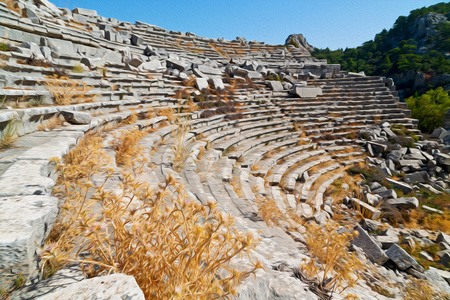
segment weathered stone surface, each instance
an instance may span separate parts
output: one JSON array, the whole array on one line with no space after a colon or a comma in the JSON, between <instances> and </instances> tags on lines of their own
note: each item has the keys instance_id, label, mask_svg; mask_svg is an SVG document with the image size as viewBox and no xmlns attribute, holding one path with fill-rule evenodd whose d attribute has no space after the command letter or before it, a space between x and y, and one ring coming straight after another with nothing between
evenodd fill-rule
<instances>
[{"instance_id":1,"label":"weathered stone surface","mask_svg":"<svg viewBox=\"0 0 450 300\"><path fill-rule=\"evenodd\" d=\"M32 195L26 196L4 197L0 198L0 270L12 268L12 273L17 274L22 272L24 274L36 274L36 265L34 256L37 250L43 243L52 227L58 211L57 207L58 203L58 199L50 196ZM16 193L20 193L19 189Z\"/></svg>"},{"instance_id":2,"label":"weathered stone surface","mask_svg":"<svg viewBox=\"0 0 450 300\"><path fill-rule=\"evenodd\" d=\"M66 121L72 124L80 125L84 124L88 124L91 122L92 118L90 114L85 112L71 111L62 111L61 113L64 117Z\"/></svg>"},{"instance_id":3,"label":"weathered stone surface","mask_svg":"<svg viewBox=\"0 0 450 300\"><path fill-rule=\"evenodd\" d=\"M208 87L208 83L207 79L203 78L196 78L196 83L195 83L198 90L200 90L207 89Z\"/></svg>"},{"instance_id":4,"label":"weathered stone surface","mask_svg":"<svg viewBox=\"0 0 450 300\"><path fill-rule=\"evenodd\" d=\"M361 211L361 210L365 211L365 215L366 213L368 218L369 217L373 219L375 219L379 217L381 213L381 211L362 201L356 198L350 198L350 202L354 209Z\"/></svg>"},{"instance_id":5,"label":"weathered stone surface","mask_svg":"<svg viewBox=\"0 0 450 300\"><path fill-rule=\"evenodd\" d=\"M374 220L368 219L363 219L359 222L363 229L364 229L370 233L374 233L378 231L378 229L382 228L384 226L379 222Z\"/></svg>"},{"instance_id":6,"label":"weathered stone surface","mask_svg":"<svg viewBox=\"0 0 450 300\"><path fill-rule=\"evenodd\" d=\"M391 229L388 229L384 231L382 235L377 235L376 238L382 245L382 249L389 249L392 245L397 244L399 243L399 239L396 233Z\"/></svg>"},{"instance_id":7,"label":"weathered stone surface","mask_svg":"<svg viewBox=\"0 0 450 300\"><path fill-rule=\"evenodd\" d=\"M384 203L385 205L394 206L398 208L407 209L413 209L418 207L419 203L418 199L415 197L403 197L401 198L393 199L389 199Z\"/></svg>"},{"instance_id":8,"label":"weathered stone surface","mask_svg":"<svg viewBox=\"0 0 450 300\"><path fill-rule=\"evenodd\" d=\"M301 98L313 98L319 96L317 95L322 95L322 89L315 87L305 87L302 85L300 86L294 86L293 89L293 94L294 94Z\"/></svg>"},{"instance_id":9,"label":"weathered stone surface","mask_svg":"<svg viewBox=\"0 0 450 300\"><path fill-rule=\"evenodd\" d=\"M360 234L351 241L351 243L361 248L372 262L380 264L384 264L388 259L384 252L375 242L368 234L364 229L358 226L354 229Z\"/></svg>"},{"instance_id":10,"label":"weathered stone surface","mask_svg":"<svg viewBox=\"0 0 450 300\"><path fill-rule=\"evenodd\" d=\"M16 162L7 169L0 177L0 197L24 195L46 195L50 192L55 183L51 178L47 177L48 173L48 160L35 160L31 161L27 160L22 160Z\"/></svg>"},{"instance_id":11,"label":"weathered stone surface","mask_svg":"<svg viewBox=\"0 0 450 300\"><path fill-rule=\"evenodd\" d=\"M72 10L73 13L85 16L97 16L97 11L93 10L86 9L82 8L76 8Z\"/></svg>"},{"instance_id":12,"label":"weathered stone surface","mask_svg":"<svg viewBox=\"0 0 450 300\"><path fill-rule=\"evenodd\" d=\"M413 188L408 184L398 181L388 178L386 178L386 180L389 184L393 185L393 187L398 189L402 191L403 193L408 194L413 191Z\"/></svg>"},{"instance_id":13,"label":"weathered stone surface","mask_svg":"<svg viewBox=\"0 0 450 300\"><path fill-rule=\"evenodd\" d=\"M427 172L425 171L419 171L421 172L417 172L405 175L405 181L408 183L425 183L430 181L430 178Z\"/></svg>"},{"instance_id":14,"label":"weathered stone surface","mask_svg":"<svg viewBox=\"0 0 450 300\"><path fill-rule=\"evenodd\" d=\"M444 233L440 232L437 237L436 239L436 243L440 243L443 242L449 245L450 245L450 236Z\"/></svg>"},{"instance_id":15,"label":"weathered stone surface","mask_svg":"<svg viewBox=\"0 0 450 300\"><path fill-rule=\"evenodd\" d=\"M224 84L221 78L210 78L208 81L208 82L214 89L219 90L224 90L225 88Z\"/></svg>"},{"instance_id":16,"label":"weathered stone surface","mask_svg":"<svg viewBox=\"0 0 450 300\"><path fill-rule=\"evenodd\" d=\"M283 91L284 89L282 83L279 81L278 81L272 80L274 81L269 81L268 83L270 87L273 91Z\"/></svg>"},{"instance_id":17,"label":"weathered stone surface","mask_svg":"<svg viewBox=\"0 0 450 300\"><path fill-rule=\"evenodd\" d=\"M408 269L409 268L413 268L416 270L420 272L424 272L425 271L422 266L419 265L416 260L412 257L403 249L399 246L395 244L389 248L386 252L386 254L396 265L399 269L404 271Z\"/></svg>"},{"instance_id":18,"label":"weathered stone surface","mask_svg":"<svg viewBox=\"0 0 450 300\"><path fill-rule=\"evenodd\" d=\"M71 284L55 291L55 292L46 294L39 298L40 300L61 299L85 299L120 300L124 299L135 300L144 300L145 298L143 293L137 284L133 276L121 274L112 274L114 275L103 276L84 280L77 283Z\"/></svg>"}]
</instances>

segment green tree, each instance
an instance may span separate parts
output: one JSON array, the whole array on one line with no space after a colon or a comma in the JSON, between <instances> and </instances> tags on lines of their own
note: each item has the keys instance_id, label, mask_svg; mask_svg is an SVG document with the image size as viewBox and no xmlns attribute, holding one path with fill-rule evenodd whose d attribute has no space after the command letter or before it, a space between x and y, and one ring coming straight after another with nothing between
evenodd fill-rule
<instances>
[{"instance_id":1,"label":"green tree","mask_svg":"<svg viewBox=\"0 0 450 300\"><path fill-rule=\"evenodd\" d=\"M435 128L442 126L443 119L445 114L450 108L450 97L447 90L446 92L442 87L440 87L434 90L430 90L424 94L420 96L416 95L406 99L406 104L407 102L409 108L412 112L412 117L419 120L419 128L424 131L431 133Z\"/></svg>"}]
</instances>

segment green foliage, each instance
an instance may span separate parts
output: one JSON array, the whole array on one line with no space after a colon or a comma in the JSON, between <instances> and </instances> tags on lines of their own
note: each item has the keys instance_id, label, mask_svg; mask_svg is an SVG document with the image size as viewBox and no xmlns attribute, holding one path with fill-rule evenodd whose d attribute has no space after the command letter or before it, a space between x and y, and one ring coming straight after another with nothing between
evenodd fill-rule
<instances>
[{"instance_id":1,"label":"green foliage","mask_svg":"<svg viewBox=\"0 0 450 300\"><path fill-rule=\"evenodd\" d=\"M432 132L436 128L441 126L443 121L443 117L450 108L450 97L447 91L440 87L434 90L430 90L426 93L420 96L416 95L406 99L406 103L408 103L408 107L412 110L412 117L419 120L419 128L424 131L428 132Z\"/></svg>"},{"instance_id":2,"label":"green foliage","mask_svg":"<svg viewBox=\"0 0 450 300\"><path fill-rule=\"evenodd\" d=\"M375 36L373 40L363 43L363 45L356 48L349 48L332 51L328 48L324 49L317 49L311 54L317 58L327 59L329 63L337 64L341 64L343 70L354 72L364 71L368 75L381 75L385 76L409 70L441 74L450 72L450 61L446 59L445 53L450 51L450 26L449 22L440 22L435 28L439 35L427 40L431 45L424 54L417 53L417 43L413 38L415 31L415 27L413 25L417 18L425 15L431 12L443 14L450 17L450 3L440 3L426 8L426 7L412 11L408 17L400 16L391 30L384 30Z\"/></svg>"},{"instance_id":3,"label":"green foliage","mask_svg":"<svg viewBox=\"0 0 450 300\"><path fill-rule=\"evenodd\" d=\"M4 43L1 43L0 41L0 51L10 51L10 49L8 45Z\"/></svg>"}]
</instances>

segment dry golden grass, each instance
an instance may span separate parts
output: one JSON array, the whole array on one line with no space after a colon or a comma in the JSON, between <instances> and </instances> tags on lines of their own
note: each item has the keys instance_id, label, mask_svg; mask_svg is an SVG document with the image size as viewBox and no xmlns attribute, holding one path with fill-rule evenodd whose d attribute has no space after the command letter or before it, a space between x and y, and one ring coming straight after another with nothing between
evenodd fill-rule
<instances>
[{"instance_id":1,"label":"dry golden grass","mask_svg":"<svg viewBox=\"0 0 450 300\"><path fill-rule=\"evenodd\" d=\"M437 300L450 299L450 295L442 292L438 292L430 285L429 281L415 278L411 276L410 277L406 286L402 288L402 293L405 298L403 299L426 300Z\"/></svg>"},{"instance_id":2,"label":"dry golden grass","mask_svg":"<svg viewBox=\"0 0 450 300\"><path fill-rule=\"evenodd\" d=\"M138 112L132 111L131 115L129 116L123 120L121 122L122 125L127 125L134 124L139 118Z\"/></svg>"},{"instance_id":3,"label":"dry golden grass","mask_svg":"<svg viewBox=\"0 0 450 300\"><path fill-rule=\"evenodd\" d=\"M140 131L138 128L134 128L134 129L126 131L123 130L118 133L114 135L114 139L111 144L115 152L115 161L118 166L123 165L132 165L140 156L140 154L144 152L144 147L138 143L145 136L145 132Z\"/></svg>"},{"instance_id":4,"label":"dry golden grass","mask_svg":"<svg viewBox=\"0 0 450 300\"><path fill-rule=\"evenodd\" d=\"M280 211L275 201L274 200L267 197L264 197L258 196L255 202L257 205L259 214L267 225L270 227L277 226L279 226L281 221L286 219L286 217L282 211Z\"/></svg>"},{"instance_id":5,"label":"dry golden grass","mask_svg":"<svg viewBox=\"0 0 450 300\"><path fill-rule=\"evenodd\" d=\"M22 12L20 8L18 6L16 1L12 0L0 0L2 3L6 4L6 7L11 10L19 14L22 14Z\"/></svg>"},{"instance_id":6,"label":"dry golden grass","mask_svg":"<svg viewBox=\"0 0 450 300\"><path fill-rule=\"evenodd\" d=\"M57 105L69 105L74 103L91 102L95 100L95 95L89 94L92 88L84 82L71 79L67 77L61 77L59 78L55 75L48 76L43 82L46 89L50 91L50 92L54 98Z\"/></svg>"},{"instance_id":7,"label":"dry golden grass","mask_svg":"<svg viewBox=\"0 0 450 300\"><path fill-rule=\"evenodd\" d=\"M82 265L82 270L90 276L114 273L122 273L134 276L147 299L204 299L227 298L235 294L240 281L260 267L259 262L250 260L250 254L257 242L251 234L239 231L233 227L234 221L232 217L223 213L212 203L203 205L188 198L184 186L169 176L154 189L137 179L139 174L135 176L131 165L121 171L122 182L117 192L105 191L105 185L112 171L102 169L108 165L109 161L101 147L102 140L96 136L81 140L80 145L71 150L64 161L55 160L56 168L59 175L59 196L65 199L62 211L41 256L43 262L42 269L46 273L52 273L64 264L77 262ZM231 264L232 259L240 256L242 260L246 256L253 266L250 270L240 271ZM93 174L105 174L106 180L103 184L95 185L91 182Z\"/></svg>"},{"instance_id":8,"label":"dry golden grass","mask_svg":"<svg viewBox=\"0 0 450 300\"><path fill-rule=\"evenodd\" d=\"M307 261L303 261L300 268L301 272L310 280L315 281L319 290L327 294L334 292L342 293L349 287L354 286L359 278L357 271L361 265L355 254L348 251L348 247L350 242L357 233L352 231L350 227L342 233L338 233L334 222L328 221L323 227L313 223L304 225L306 229L305 236L307 247L312 257Z\"/></svg>"},{"instance_id":9,"label":"dry golden grass","mask_svg":"<svg viewBox=\"0 0 450 300\"><path fill-rule=\"evenodd\" d=\"M177 117L172 120L175 126L172 130L173 145L171 147L172 152L173 156L172 158L173 164L173 169L178 172L179 172L184 168L184 164L188 157L190 153L188 149L187 136L188 131L189 133L190 127L187 119L183 120Z\"/></svg>"},{"instance_id":10,"label":"dry golden grass","mask_svg":"<svg viewBox=\"0 0 450 300\"><path fill-rule=\"evenodd\" d=\"M61 125L65 122L63 120L58 117L53 117L53 118L40 122L42 123L38 126L38 130L41 131L47 130L51 130L58 127L63 126Z\"/></svg>"},{"instance_id":11,"label":"dry golden grass","mask_svg":"<svg viewBox=\"0 0 450 300\"><path fill-rule=\"evenodd\" d=\"M0 137L0 149L5 148L9 146L16 140L18 131L20 126L20 122L14 119L9 121L8 121L5 127L1 130Z\"/></svg>"},{"instance_id":12,"label":"dry golden grass","mask_svg":"<svg viewBox=\"0 0 450 300\"><path fill-rule=\"evenodd\" d=\"M243 198L244 196L241 185L239 179L239 177L235 177L230 181L230 185L234 188L233 189L236 193L239 196L237 197Z\"/></svg>"},{"instance_id":13,"label":"dry golden grass","mask_svg":"<svg viewBox=\"0 0 450 300\"><path fill-rule=\"evenodd\" d=\"M166 116L169 121L170 122L171 122L177 117L176 114L175 110L171 107L166 107L168 108L162 108L157 110L156 113L157 115L162 116Z\"/></svg>"}]
</instances>

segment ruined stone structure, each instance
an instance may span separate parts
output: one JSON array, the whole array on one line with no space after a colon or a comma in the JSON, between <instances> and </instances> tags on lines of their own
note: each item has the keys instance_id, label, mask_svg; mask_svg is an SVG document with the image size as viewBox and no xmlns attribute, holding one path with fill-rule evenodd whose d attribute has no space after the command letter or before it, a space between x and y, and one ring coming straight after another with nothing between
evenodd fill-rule
<instances>
[{"instance_id":1,"label":"ruined stone structure","mask_svg":"<svg viewBox=\"0 0 450 300\"><path fill-rule=\"evenodd\" d=\"M244 283L239 294L241 299L268 299L277 295L279 299L316 299L306 286L287 271L273 270L273 265L283 261L292 267L303 257L298 252L300 239L278 227L270 228L259 217L255 200L260 196L273 198L281 211L295 210L303 217L322 222L332 215L329 202L324 196L328 187L344 174L345 167L363 160L367 151L377 151L375 142L370 147L354 133L377 124L400 124L411 131L420 134L404 103L399 103L392 80L342 72L339 66L312 58L306 49L270 45L257 41L213 39L199 37L192 33L177 32L140 22L134 24L100 16L95 11L84 9L60 9L43 0L36 5L31 2L20 2L19 6L26 11L26 18L0 3L0 38L11 50L0 52L3 63L0 73L0 125L4 132L14 124L20 136L12 147L0 152L0 269L12 268L13 272L36 275L35 255L47 236L58 212L58 199L51 195L56 180L48 166L49 158L63 156L88 130L110 123L117 123L133 114L144 114L158 108L186 106L188 101L177 96L180 91L193 98L215 101L220 97L205 90L234 91L228 95L238 106L239 110L211 107L192 112L180 112L180 116L188 120L190 128L187 139L190 154L184 168L177 175L186 185L192 198L203 203L215 200L220 208L236 217L238 228L260 231L261 242L257 254L267 269L254 279ZM160 144L152 162L157 166L153 175L161 180L171 171L170 137L172 126L160 126L168 117L158 116L150 119L142 119L127 127L156 128L141 142L148 148ZM59 72L93 87L85 96L96 95L94 102L56 106L55 99L43 83L48 76ZM67 122L51 130L41 130L48 122L58 118ZM198 170L210 165L212 175L201 179ZM237 181L242 190L238 195L230 181ZM371 290L361 292L366 299L372 299ZM232 86L233 78L239 83ZM351 147L352 151L341 152Z\"/></svg>"}]
</instances>

